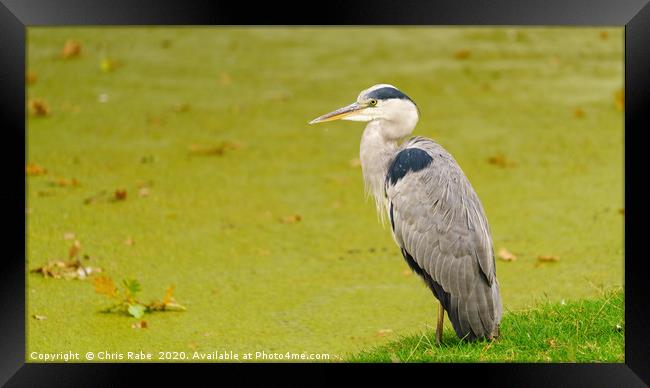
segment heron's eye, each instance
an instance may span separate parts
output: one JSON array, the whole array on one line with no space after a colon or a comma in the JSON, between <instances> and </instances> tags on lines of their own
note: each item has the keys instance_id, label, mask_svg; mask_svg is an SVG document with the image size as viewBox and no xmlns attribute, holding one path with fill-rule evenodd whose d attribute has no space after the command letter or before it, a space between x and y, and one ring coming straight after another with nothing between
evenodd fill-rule
<instances>
[{"instance_id":1,"label":"heron's eye","mask_svg":"<svg viewBox=\"0 0 650 388\"><path fill-rule=\"evenodd\" d=\"M376 99L372 99L369 101L369 105L371 106L375 106L377 105L377 101Z\"/></svg>"}]
</instances>

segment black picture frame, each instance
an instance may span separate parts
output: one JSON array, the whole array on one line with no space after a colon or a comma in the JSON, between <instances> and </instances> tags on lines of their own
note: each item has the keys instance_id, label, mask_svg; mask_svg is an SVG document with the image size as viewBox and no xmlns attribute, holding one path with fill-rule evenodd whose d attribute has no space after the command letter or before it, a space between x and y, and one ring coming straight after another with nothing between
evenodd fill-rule
<instances>
[{"instance_id":1,"label":"black picture frame","mask_svg":"<svg viewBox=\"0 0 650 388\"><path fill-rule=\"evenodd\" d=\"M0 383L10 386L121 386L149 380L153 375L169 381L186 381L187 375L206 374L208 383L234 378L241 384L259 379L270 383L269 372L278 375L289 385L310 385L314 382L340 382L331 371L359 371L365 383L386 382L392 377L403 383L410 381L414 373L440 384L451 376L454 385L473 382L485 386L539 386L636 387L650 385L650 339L648 261L643 238L648 192L643 186L645 165L643 134L649 127L646 117L650 102L650 7L647 0L501 0L388 1L346 2L341 1L280 3L274 2L173 1L150 0L146 1L18 0L0 0L0 113L4 146L0 154L4 176L0 199L5 227L2 234L3 262L0 272L0 294L3 302L0 324L0 348L2 352ZM26 28L32 26L94 25L215 25L495 25L584 26L625 26L625 362L621 364L424 364L410 365L338 364L303 364L300 368L309 373L306 381L293 373L295 365L282 364L30 364L25 362L25 233L25 144L26 140L25 95Z\"/></svg>"}]
</instances>

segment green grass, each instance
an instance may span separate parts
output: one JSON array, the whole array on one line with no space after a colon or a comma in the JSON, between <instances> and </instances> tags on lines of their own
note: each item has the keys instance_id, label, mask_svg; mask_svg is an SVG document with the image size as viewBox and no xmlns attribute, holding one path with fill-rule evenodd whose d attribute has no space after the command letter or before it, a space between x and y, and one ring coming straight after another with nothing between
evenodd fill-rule
<instances>
[{"instance_id":1,"label":"green grass","mask_svg":"<svg viewBox=\"0 0 650 388\"><path fill-rule=\"evenodd\" d=\"M410 273L386 226L379 226L373 203L365 199L360 168L349 161L358 157L362 124L342 121L309 127L307 121L353 101L360 90L383 81L398 86L417 102L422 116L414 134L434 138L454 155L476 190L486 210L496 249L506 248L517 256L517 261L496 263L505 308L512 311L531 307L541 300L556 302L596 297L599 288L623 285L623 115L615 106L613 95L623 87L623 28L50 28L28 28L28 69L39 78L27 88L28 99L41 99L51 108L48 117L27 116L27 160L47 168L47 175L27 177L27 269L67 255L71 242L63 236L72 231L94 264L114 279L133 278L140 281L142 302L161 298L167 286L175 284L175 297L188 311L147 314L148 329L131 329L135 319L125 315L100 313L108 305L105 297L94 292L91 282L46 279L27 272L27 353L100 350L197 351L221 350L345 354L376 346L434 325L437 304L422 282ZM221 155L194 155L192 146L213 147L226 141L242 145ZM104 190L110 196L118 188L128 192L125 201L102 200L85 206L83 200ZM59 56L66 39L77 39L82 45L81 57L65 60ZM112 72L101 71L102 60L107 57L122 63ZM51 183L60 178L79 180L79 187L59 187ZM487 161L500 154L512 163L503 168ZM556 255L560 261L539 265L537 255ZM300 223L281 223L281 218L300 214ZM151 195L140 198L138 186L148 184ZM469 57L457 59L458 50L469 50Z\"/></svg>"},{"instance_id":2,"label":"green grass","mask_svg":"<svg viewBox=\"0 0 650 388\"><path fill-rule=\"evenodd\" d=\"M554 303L544 303L534 309L508 312L504 315L500 329L501 335L497 341L482 340L472 343L461 341L449 330L444 334L442 346L435 345L435 331L429 330L417 335L409 335L388 344L347 357L346 361L357 362L624 362L624 324L623 320L624 294L620 288L603 293L598 299L587 299L562 304Z\"/></svg>"}]
</instances>

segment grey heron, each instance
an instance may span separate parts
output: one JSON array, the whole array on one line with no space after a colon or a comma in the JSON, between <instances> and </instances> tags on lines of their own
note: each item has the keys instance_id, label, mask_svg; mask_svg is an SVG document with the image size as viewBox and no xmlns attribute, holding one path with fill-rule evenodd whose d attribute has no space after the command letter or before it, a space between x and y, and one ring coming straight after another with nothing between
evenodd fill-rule
<instances>
[{"instance_id":1,"label":"grey heron","mask_svg":"<svg viewBox=\"0 0 650 388\"><path fill-rule=\"evenodd\" d=\"M360 144L360 159L366 191L373 196L382 221L388 216L391 225L392 235L409 267L422 278L439 302L436 330L436 341L441 344L445 310L457 337L471 341L481 338L493 339L498 337L502 311L502 306L496 272L493 245L487 218L481 203L469 181L453 157L441 146L432 140L418 136L405 140L413 131L419 119L419 109L408 96L392 85L379 84L362 91L354 103L312 120L310 124L326 122L340 119L367 122Z\"/></svg>"}]
</instances>

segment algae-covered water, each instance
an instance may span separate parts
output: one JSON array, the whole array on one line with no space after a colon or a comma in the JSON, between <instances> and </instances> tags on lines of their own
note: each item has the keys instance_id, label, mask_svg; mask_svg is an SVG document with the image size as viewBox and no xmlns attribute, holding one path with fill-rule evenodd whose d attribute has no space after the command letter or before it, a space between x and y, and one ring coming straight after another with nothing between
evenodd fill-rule
<instances>
[{"instance_id":1,"label":"algae-covered water","mask_svg":"<svg viewBox=\"0 0 650 388\"><path fill-rule=\"evenodd\" d=\"M38 361L30 353L159 351L316 353L339 354L354 352L434 327L437 304L422 282L409 271L387 228L380 226L372 201L366 200L357 159L362 123L336 122L309 127L308 120L354 101L359 91L377 83L393 83L417 102L422 116L414 134L434 138L454 155L484 203L497 251L505 249L516 256L516 261L496 260L505 311L529 307L541 300L560 301L597 296L601 287L620 286L623 281L623 113L617 95L623 88L623 28L28 28L28 84L27 159L48 171L27 176L27 270L57 259L66 260L73 241L79 240L86 265L100 267L111 279L135 278L142 284L142 300L161 299L167 286L175 285L175 298L187 311L146 314L147 328L131 328L139 320L127 315L101 312L110 302L95 291L91 280L50 279L27 271L27 360ZM68 40L79 42L75 49L62 54ZM33 100L41 100L41 114L34 113ZM557 261L539 262L538 256L550 256Z\"/></svg>"}]
</instances>

